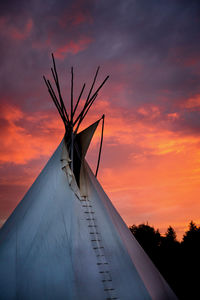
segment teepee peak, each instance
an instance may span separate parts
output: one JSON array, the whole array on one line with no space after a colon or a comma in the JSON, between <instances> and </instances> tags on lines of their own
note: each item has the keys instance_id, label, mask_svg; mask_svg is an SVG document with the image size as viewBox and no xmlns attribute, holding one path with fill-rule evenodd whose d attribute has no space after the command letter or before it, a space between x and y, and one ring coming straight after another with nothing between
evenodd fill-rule
<instances>
[{"instance_id":1,"label":"teepee peak","mask_svg":"<svg viewBox=\"0 0 200 300\"><path fill-rule=\"evenodd\" d=\"M77 109L80 103L86 84L84 83L78 98L74 106L74 75L73 66L71 69L71 83L70 104L71 109L68 113L62 96L60 84L55 61L53 53L52 58L53 65L51 68L53 79L56 87L56 91L53 87L49 79L43 76L45 83L48 89L50 95L57 109L64 124L66 133L65 134L70 155L72 162L72 170L73 168L73 161L74 145L74 141L78 132L78 130L82 122L85 118L87 114L97 97L99 92L109 77L108 75L99 86L94 90L95 85L99 71L100 67L97 68L96 72L84 104L79 114L76 116Z\"/></svg>"},{"instance_id":2,"label":"teepee peak","mask_svg":"<svg viewBox=\"0 0 200 300\"><path fill-rule=\"evenodd\" d=\"M74 174L78 185L79 185L80 175L80 170L82 161L85 156L91 140L95 130L101 119L103 119L103 125L104 123L104 116L86 129L79 133L78 134L78 130L82 122L85 118L89 110L98 96L98 93L105 83L109 77L108 75L94 92L95 85L100 67L97 68L96 72L84 104L78 115L76 116L77 109L84 91L86 84L84 83L78 98L74 106L74 71L72 66L71 69L71 81L70 104L71 109L68 113L62 96L60 84L55 61L53 53L52 58L53 65L51 69L52 74L55 86L56 86L56 92L54 89L50 81L44 75L43 77L47 87L50 95L57 109L64 124L65 128L65 141L68 151L70 159L70 164L71 170ZM97 166L96 175L97 176L101 151L102 143L103 136L102 136L100 145L100 149Z\"/></svg>"}]
</instances>

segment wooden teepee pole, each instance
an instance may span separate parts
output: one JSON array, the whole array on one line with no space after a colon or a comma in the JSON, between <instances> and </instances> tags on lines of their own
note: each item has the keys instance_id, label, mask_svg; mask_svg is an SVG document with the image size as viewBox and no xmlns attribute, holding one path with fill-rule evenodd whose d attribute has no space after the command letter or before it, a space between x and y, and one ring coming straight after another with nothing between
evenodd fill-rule
<instances>
[{"instance_id":1,"label":"wooden teepee pole","mask_svg":"<svg viewBox=\"0 0 200 300\"><path fill-rule=\"evenodd\" d=\"M71 69L71 119L70 121L71 125L70 123L71 127L71 169L73 173L73 155L74 141L73 126L73 66Z\"/></svg>"}]
</instances>

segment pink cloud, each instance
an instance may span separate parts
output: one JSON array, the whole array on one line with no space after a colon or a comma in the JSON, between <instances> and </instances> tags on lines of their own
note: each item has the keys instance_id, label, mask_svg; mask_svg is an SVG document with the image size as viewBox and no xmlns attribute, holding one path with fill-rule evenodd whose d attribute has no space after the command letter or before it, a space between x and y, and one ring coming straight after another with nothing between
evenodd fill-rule
<instances>
[{"instance_id":1,"label":"pink cloud","mask_svg":"<svg viewBox=\"0 0 200 300\"><path fill-rule=\"evenodd\" d=\"M59 59L64 59L65 57L68 53L77 54L77 53L82 51L86 49L88 45L92 42L92 39L88 37L84 37L79 40L75 42L76 41L71 41L68 43L58 48L55 52L55 57Z\"/></svg>"},{"instance_id":2,"label":"pink cloud","mask_svg":"<svg viewBox=\"0 0 200 300\"><path fill-rule=\"evenodd\" d=\"M5 18L1 18L0 21L0 27L3 35L5 35L11 39L19 41L27 39L30 35L32 31L33 27L33 21L30 17L27 21L24 27L25 28L19 28L13 25L9 20Z\"/></svg>"},{"instance_id":3,"label":"pink cloud","mask_svg":"<svg viewBox=\"0 0 200 300\"><path fill-rule=\"evenodd\" d=\"M0 29L3 30L5 25L6 25L6 18L5 17L1 17L0 20Z\"/></svg>"},{"instance_id":4,"label":"pink cloud","mask_svg":"<svg viewBox=\"0 0 200 300\"><path fill-rule=\"evenodd\" d=\"M172 113L169 113L168 115L169 119L174 120L176 120L180 118L180 115L176 112Z\"/></svg>"},{"instance_id":5,"label":"pink cloud","mask_svg":"<svg viewBox=\"0 0 200 300\"><path fill-rule=\"evenodd\" d=\"M86 23L90 23L92 22L92 18L91 13L86 7L87 6L85 2L86 1L80 0L72 2L74 3L66 10L65 10L58 21L61 27L64 28L71 25L74 26L78 26L81 24Z\"/></svg>"},{"instance_id":6,"label":"pink cloud","mask_svg":"<svg viewBox=\"0 0 200 300\"><path fill-rule=\"evenodd\" d=\"M72 24L75 25L80 25L82 23L86 22L88 20L87 15L86 15L82 12L81 11L77 13L74 17L72 21Z\"/></svg>"},{"instance_id":7,"label":"pink cloud","mask_svg":"<svg viewBox=\"0 0 200 300\"><path fill-rule=\"evenodd\" d=\"M63 14L59 21L60 26L62 27L66 27L67 24L70 23L74 26L77 26L83 23L89 22L90 23L92 19L91 18L91 17L84 13L80 11L74 12L76 13L69 14L69 11L67 11L67 12Z\"/></svg>"},{"instance_id":8,"label":"pink cloud","mask_svg":"<svg viewBox=\"0 0 200 300\"><path fill-rule=\"evenodd\" d=\"M181 107L186 108L192 110L199 110L200 108L200 95L198 94L193 97L188 99L181 104Z\"/></svg>"}]
</instances>

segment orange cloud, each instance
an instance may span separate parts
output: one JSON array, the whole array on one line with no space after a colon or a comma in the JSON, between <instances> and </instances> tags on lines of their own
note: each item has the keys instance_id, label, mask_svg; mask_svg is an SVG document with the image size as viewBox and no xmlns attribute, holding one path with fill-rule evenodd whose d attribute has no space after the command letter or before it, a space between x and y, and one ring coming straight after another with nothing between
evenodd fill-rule
<instances>
[{"instance_id":1,"label":"orange cloud","mask_svg":"<svg viewBox=\"0 0 200 300\"><path fill-rule=\"evenodd\" d=\"M160 110L159 107L150 105L145 105L147 106L140 107L137 111L139 114L145 117L148 116L148 118L153 119L159 116L160 116L161 112L160 114Z\"/></svg>"},{"instance_id":2,"label":"orange cloud","mask_svg":"<svg viewBox=\"0 0 200 300\"><path fill-rule=\"evenodd\" d=\"M172 131L166 126L160 127L158 123L151 123L135 119L133 123L122 109L109 106L109 101L99 100L94 110L96 114L98 111L106 111L105 135L103 150L102 165L99 172L100 181L119 211L126 221L128 225L137 224L148 221L153 225L164 233L170 224L175 227L179 240L191 219L198 223L200 220L199 216L200 210L200 206L196 200L199 194L200 176L200 154L199 150L200 138L197 136L188 135L184 136ZM95 161L96 157L94 153L97 149L99 139L99 135L94 139L95 143L88 154L88 158L94 170L96 165ZM176 118L176 114L169 117ZM90 115L92 121L93 111ZM144 112L142 107L139 112ZM145 112L145 117L150 114ZM107 166L110 159L110 167ZM157 113L157 109L152 108ZM114 149L109 152L109 148ZM165 123L169 122L168 118Z\"/></svg>"},{"instance_id":3,"label":"orange cloud","mask_svg":"<svg viewBox=\"0 0 200 300\"><path fill-rule=\"evenodd\" d=\"M174 226L180 239L191 218L199 224L200 206L198 199L200 182L200 154L199 149L200 137L189 135L185 136L172 131L166 126L160 127L158 122L141 120L134 115L134 111L127 111L110 103L106 97L99 98L91 109L85 122L80 130L89 125L106 111L104 141L101 165L98 177L104 188L127 223L129 225L146 222L160 229L163 234L169 225ZM2 167L5 163L11 162L17 165L23 164L28 172L26 178L20 178L19 182L13 179L16 186L22 185L26 186L31 183L39 170L39 165L33 171L31 165L33 160L43 157L47 160L62 138L64 131L63 126L56 113L45 113L28 115L17 107L4 105L1 109L1 119L5 122L3 130L0 134L1 142L0 154ZM100 138L101 128L99 127L89 151L87 159L94 170L96 166L97 152ZM147 119L150 111L155 111L155 116L161 113L157 109L148 107ZM0 182L6 185L5 177ZM138 113L144 113L142 106ZM170 122L167 117L166 122Z\"/></svg>"},{"instance_id":4,"label":"orange cloud","mask_svg":"<svg viewBox=\"0 0 200 300\"><path fill-rule=\"evenodd\" d=\"M58 119L46 114L37 114L30 116L21 111L18 107L10 106L6 105L1 108L1 118L6 122L6 126L3 129L0 134L1 139L0 156L0 160L1 164L7 162L11 162L15 164L24 164L33 159L38 158L42 156L48 156L51 151L53 151L54 147L56 146L53 141L53 137L60 136L63 131L62 123L58 121ZM33 125L37 126L38 123L41 123L41 127L38 134L34 134L34 130ZM24 123L27 123L31 125L31 130L26 129L26 126L21 125Z\"/></svg>"}]
</instances>

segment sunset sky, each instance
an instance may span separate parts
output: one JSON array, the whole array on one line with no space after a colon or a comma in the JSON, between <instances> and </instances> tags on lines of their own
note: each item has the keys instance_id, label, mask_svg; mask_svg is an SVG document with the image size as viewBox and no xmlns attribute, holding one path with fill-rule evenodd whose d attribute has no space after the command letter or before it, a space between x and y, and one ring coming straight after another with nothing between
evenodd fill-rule
<instances>
[{"instance_id":1,"label":"sunset sky","mask_svg":"<svg viewBox=\"0 0 200 300\"><path fill-rule=\"evenodd\" d=\"M13 1L0 1L0 136L0 225L4 222L42 169L56 148L64 134L64 127L55 107L51 100L42 78L44 74L50 78L51 52L55 55L59 76L61 78L63 97L68 108L70 99L70 66L74 67L74 84L76 100L85 81L87 89L83 96L84 100L90 87L96 69L100 64L99 84L107 75L111 75L83 124L83 128L98 119L104 112L106 116L102 158L99 173L99 179L103 187L125 221L129 225L147 222L164 233L169 225L174 227L180 240L191 219L200 226L200 39L200 1L176 0L171 1L161 0L79 0L75 1L53 0L23 0ZM100 127L91 146L87 158L94 171L97 161L100 133Z\"/></svg>"}]
</instances>

